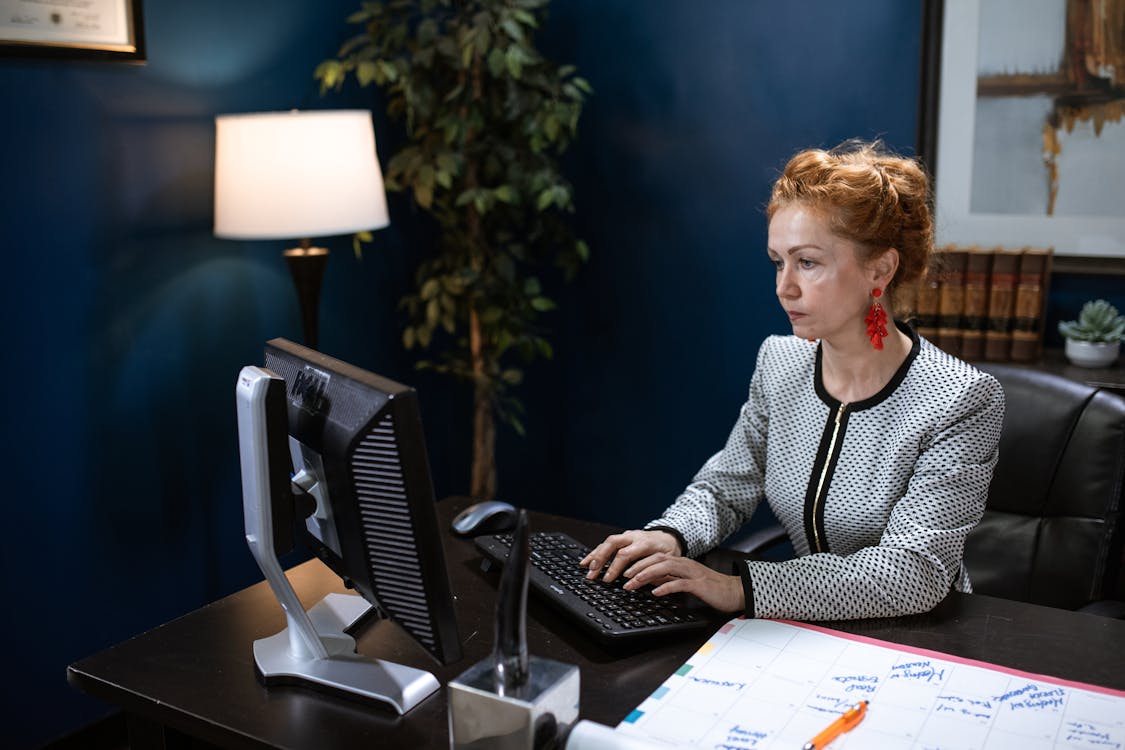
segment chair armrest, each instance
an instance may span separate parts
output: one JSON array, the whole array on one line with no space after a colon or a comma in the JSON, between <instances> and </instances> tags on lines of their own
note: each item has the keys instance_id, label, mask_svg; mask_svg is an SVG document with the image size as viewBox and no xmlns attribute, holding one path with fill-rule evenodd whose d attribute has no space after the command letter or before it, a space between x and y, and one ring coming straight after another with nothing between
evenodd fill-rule
<instances>
[{"instance_id":1,"label":"chair armrest","mask_svg":"<svg viewBox=\"0 0 1125 750\"><path fill-rule=\"evenodd\" d=\"M1082 613L1093 614L1112 618L1125 620L1125 601L1105 599L1092 602L1081 607L1077 611Z\"/></svg>"},{"instance_id":2,"label":"chair armrest","mask_svg":"<svg viewBox=\"0 0 1125 750\"><path fill-rule=\"evenodd\" d=\"M725 548L747 554L760 555L766 550L788 540L788 536L784 528L779 525L772 525L765 528L726 541L722 546Z\"/></svg>"}]
</instances>

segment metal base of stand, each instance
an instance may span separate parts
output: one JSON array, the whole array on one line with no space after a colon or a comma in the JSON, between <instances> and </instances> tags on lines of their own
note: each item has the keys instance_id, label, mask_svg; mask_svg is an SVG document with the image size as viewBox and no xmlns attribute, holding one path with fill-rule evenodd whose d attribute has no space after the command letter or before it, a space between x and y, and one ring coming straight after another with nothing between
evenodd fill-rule
<instances>
[{"instance_id":1,"label":"metal base of stand","mask_svg":"<svg viewBox=\"0 0 1125 750\"><path fill-rule=\"evenodd\" d=\"M440 688L440 683L431 672L355 654L355 640L344 632L367 612L370 605L360 597L344 594L330 594L308 611L308 615L320 640L328 652L328 658L299 659L292 655L288 628L272 636L254 642L254 653L257 670L265 684L304 684L361 698L391 704L400 715L410 710Z\"/></svg>"},{"instance_id":2,"label":"metal base of stand","mask_svg":"<svg viewBox=\"0 0 1125 750\"><path fill-rule=\"evenodd\" d=\"M531 750L553 746L555 738L577 720L579 711L580 675L577 666L531 656L528 663L528 682L507 693L496 684L495 663L491 658L482 660L448 683L449 712L448 717L452 750Z\"/></svg>"}]
</instances>

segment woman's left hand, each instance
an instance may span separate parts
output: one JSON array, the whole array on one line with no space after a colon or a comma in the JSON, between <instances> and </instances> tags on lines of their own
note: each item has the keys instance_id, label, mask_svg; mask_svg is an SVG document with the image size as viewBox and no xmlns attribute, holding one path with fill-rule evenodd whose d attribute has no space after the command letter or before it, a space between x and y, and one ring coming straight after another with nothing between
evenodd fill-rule
<instances>
[{"instance_id":1,"label":"woman's left hand","mask_svg":"<svg viewBox=\"0 0 1125 750\"><path fill-rule=\"evenodd\" d=\"M629 579L624 585L625 589L634 590L647 585L654 585L652 593L657 596L683 592L693 595L718 611L737 612L745 609L745 599L741 579L737 576L725 575L689 558L658 553L639 561L625 571L624 576Z\"/></svg>"}]
</instances>

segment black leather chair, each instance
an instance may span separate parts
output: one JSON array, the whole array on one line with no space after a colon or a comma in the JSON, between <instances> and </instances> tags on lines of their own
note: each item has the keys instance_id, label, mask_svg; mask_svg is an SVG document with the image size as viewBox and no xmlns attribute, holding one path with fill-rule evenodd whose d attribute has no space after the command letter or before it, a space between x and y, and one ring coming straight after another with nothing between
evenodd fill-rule
<instances>
[{"instance_id":1,"label":"black leather chair","mask_svg":"<svg viewBox=\"0 0 1125 750\"><path fill-rule=\"evenodd\" d=\"M983 519L967 539L964 560L976 593L1125 619L1125 517L1122 498L1125 481L1125 398L1113 392L1081 384L1058 375L1011 365L987 363L978 366L996 377L1005 391L1006 407L998 458ZM766 559L778 559L776 548L789 540L781 526L772 526L728 541L724 547Z\"/></svg>"},{"instance_id":2,"label":"black leather chair","mask_svg":"<svg viewBox=\"0 0 1125 750\"><path fill-rule=\"evenodd\" d=\"M975 592L1068 609L1078 609L1125 618L1125 520L1121 501L1125 476L1125 397L1050 373L1008 365L985 363L979 367L995 376L1005 390L1006 408L999 457L983 519L966 541L965 561Z\"/></svg>"}]
</instances>

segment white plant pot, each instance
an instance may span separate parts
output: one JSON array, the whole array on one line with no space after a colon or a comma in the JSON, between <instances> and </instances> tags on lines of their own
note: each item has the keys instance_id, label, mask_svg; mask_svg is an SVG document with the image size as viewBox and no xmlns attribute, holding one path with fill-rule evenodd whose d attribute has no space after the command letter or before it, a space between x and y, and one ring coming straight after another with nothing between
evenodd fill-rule
<instances>
[{"instance_id":1,"label":"white plant pot","mask_svg":"<svg viewBox=\"0 0 1125 750\"><path fill-rule=\"evenodd\" d=\"M1078 366L1090 368L1102 368L1111 366L1118 359L1120 348L1120 341L1110 343L1083 341L1066 339L1065 346L1065 353L1070 362Z\"/></svg>"}]
</instances>

